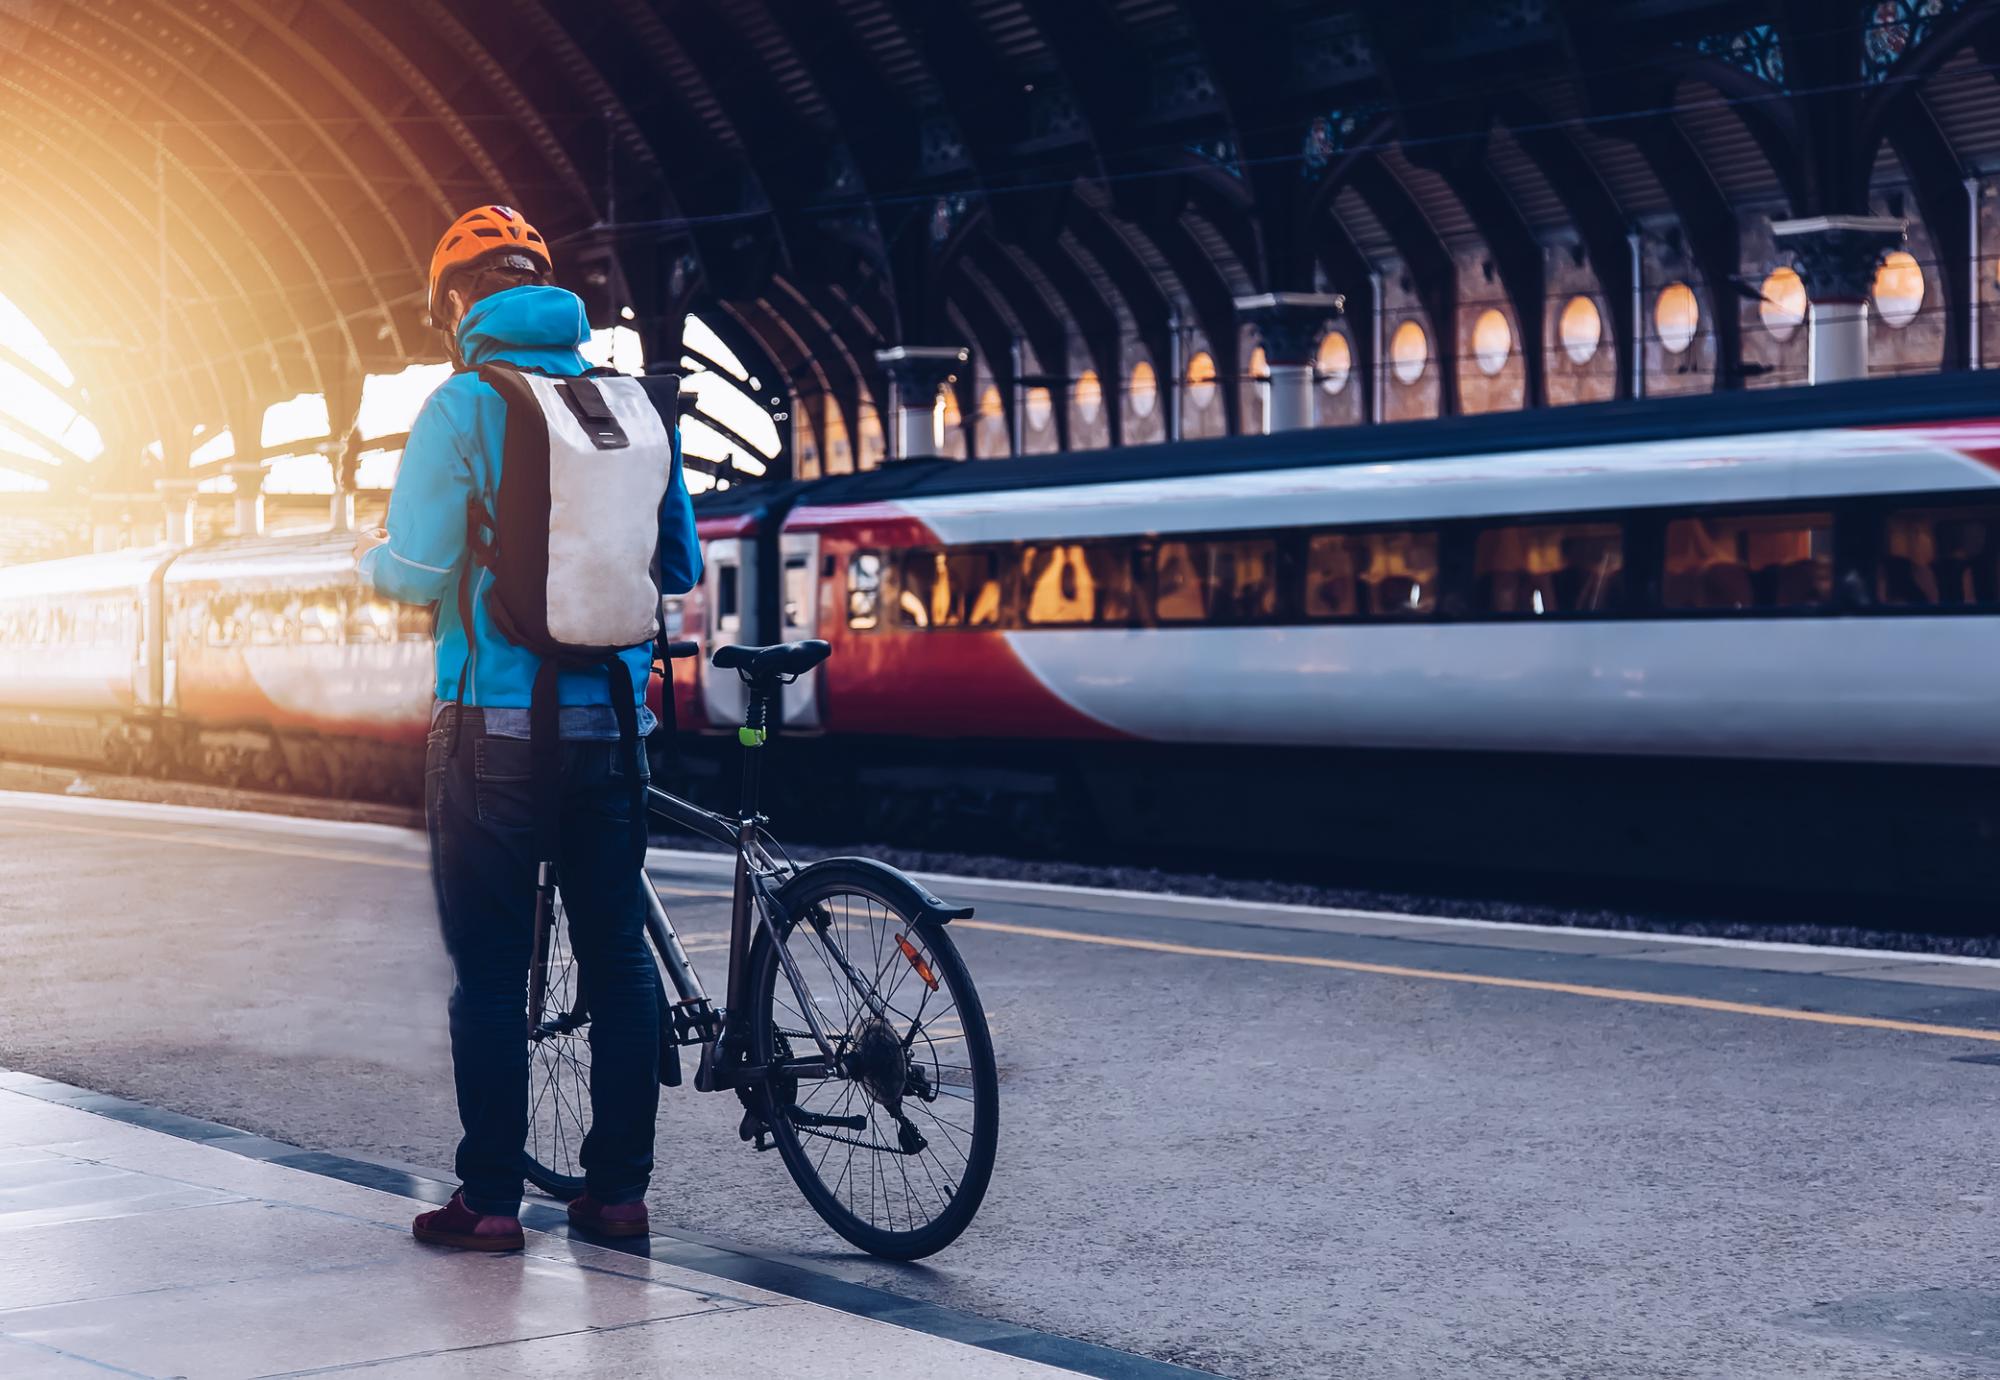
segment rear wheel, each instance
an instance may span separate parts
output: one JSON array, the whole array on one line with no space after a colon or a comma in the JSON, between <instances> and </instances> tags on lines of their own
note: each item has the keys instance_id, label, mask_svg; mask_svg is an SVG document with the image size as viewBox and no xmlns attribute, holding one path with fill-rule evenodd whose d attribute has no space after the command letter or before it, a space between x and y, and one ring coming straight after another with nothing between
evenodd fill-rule
<instances>
[{"instance_id":1,"label":"rear wheel","mask_svg":"<svg viewBox=\"0 0 2000 1380\"><path fill-rule=\"evenodd\" d=\"M758 1110L796 1183L819 1215L847 1240L873 1255L912 1260L938 1251L962 1234L984 1197L994 1161L998 1122L997 1074L986 1017L968 973L943 925L911 918L864 878L837 866L816 881L811 867L784 889L788 920L781 938L837 1057L827 1068L775 946L761 938L752 954L749 987L751 1065L773 1070L758 1090Z\"/></svg>"},{"instance_id":2,"label":"rear wheel","mask_svg":"<svg viewBox=\"0 0 2000 1380\"><path fill-rule=\"evenodd\" d=\"M585 1190L579 1154L590 1116L590 1070L589 1015L570 938L568 914L558 898L548 936L547 977L539 1010L529 1015L529 1122L524 1154L524 1176L543 1192L564 1202L576 1198Z\"/></svg>"}]
</instances>

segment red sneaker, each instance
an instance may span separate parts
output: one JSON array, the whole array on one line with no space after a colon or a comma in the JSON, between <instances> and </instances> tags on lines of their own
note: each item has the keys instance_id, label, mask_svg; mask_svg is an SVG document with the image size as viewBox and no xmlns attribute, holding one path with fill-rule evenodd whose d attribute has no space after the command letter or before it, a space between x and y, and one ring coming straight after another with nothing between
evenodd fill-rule
<instances>
[{"instance_id":1,"label":"red sneaker","mask_svg":"<svg viewBox=\"0 0 2000 1380\"><path fill-rule=\"evenodd\" d=\"M483 1251L505 1251L522 1249L525 1243L519 1217L479 1214L465 1205L461 1191L454 1193L445 1207L418 1215L413 1221L412 1232L416 1239L431 1244Z\"/></svg>"},{"instance_id":2,"label":"red sneaker","mask_svg":"<svg viewBox=\"0 0 2000 1380\"><path fill-rule=\"evenodd\" d=\"M603 1204L586 1193L568 1204L568 1215L573 1229L592 1235L607 1237L630 1237L643 1236L649 1234L649 1220L647 1207L643 1200L618 1204Z\"/></svg>"}]
</instances>

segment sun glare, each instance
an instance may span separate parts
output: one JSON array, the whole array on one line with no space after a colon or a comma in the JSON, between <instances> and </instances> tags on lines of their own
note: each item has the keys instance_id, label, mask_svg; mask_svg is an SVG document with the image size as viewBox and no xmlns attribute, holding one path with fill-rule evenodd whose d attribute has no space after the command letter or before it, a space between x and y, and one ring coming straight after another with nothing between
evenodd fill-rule
<instances>
[{"instance_id":1,"label":"sun glare","mask_svg":"<svg viewBox=\"0 0 2000 1380\"><path fill-rule=\"evenodd\" d=\"M0 494L44 492L46 467L96 459L105 448L96 426L77 409L86 396L75 390L75 376L45 336L14 303L0 295ZM756 381L731 349L698 318L688 317L685 326L685 344L713 369L685 359L686 388L721 429L689 416L682 432L690 454L721 460L732 456L754 474L781 451L783 441L769 411L745 389ZM390 488L401 458L401 442L427 398L453 373L449 363L427 363L365 378L356 424L364 445L355 481L364 491ZM323 393L302 393L269 405L261 419L258 449L268 456L264 490L276 494L331 494L333 486L329 413ZM216 467L242 453L234 430L211 419L192 431L189 462L202 480L202 492L226 493L234 486ZM638 375L646 366L640 335L627 325L595 331L581 351L590 363ZM144 448L153 465L159 465L164 448L157 440ZM689 473L691 487L708 488L707 477Z\"/></svg>"}]
</instances>

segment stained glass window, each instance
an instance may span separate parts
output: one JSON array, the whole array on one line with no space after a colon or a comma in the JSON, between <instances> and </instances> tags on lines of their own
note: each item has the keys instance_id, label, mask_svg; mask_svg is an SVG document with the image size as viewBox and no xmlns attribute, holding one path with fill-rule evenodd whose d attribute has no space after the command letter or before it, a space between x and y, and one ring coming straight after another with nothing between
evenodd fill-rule
<instances>
[{"instance_id":1,"label":"stained glass window","mask_svg":"<svg viewBox=\"0 0 2000 1380\"><path fill-rule=\"evenodd\" d=\"M1864 13L1863 52L1863 77L1872 82L1884 81L1898 60L1925 40L1941 22L1962 7L1964 0L1869 0Z\"/></svg>"},{"instance_id":2,"label":"stained glass window","mask_svg":"<svg viewBox=\"0 0 2000 1380\"><path fill-rule=\"evenodd\" d=\"M1696 46L1700 51L1740 69L1774 86L1784 87L1785 71L1782 47L1777 30L1773 25L1763 23L1730 33L1713 35L1697 42Z\"/></svg>"}]
</instances>

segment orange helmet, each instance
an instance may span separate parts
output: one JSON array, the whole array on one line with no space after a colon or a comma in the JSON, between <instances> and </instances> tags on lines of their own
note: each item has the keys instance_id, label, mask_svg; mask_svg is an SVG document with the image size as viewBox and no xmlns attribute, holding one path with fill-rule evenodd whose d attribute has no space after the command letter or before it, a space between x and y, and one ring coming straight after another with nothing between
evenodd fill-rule
<instances>
[{"instance_id":1,"label":"orange helmet","mask_svg":"<svg viewBox=\"0 0 2000 1380\"><path fill-rule=\"evenodd\" d=\"M526 255L539 262L544 273L553 273L553 261L542 235L511 207L496 204L478 207L460 216L443 235L434 252L429 271L428 306L432 321L441 321L441 301L444 280L455 271L471 267L486 258L509 252Z\"/></svg>"}]
</instances>

